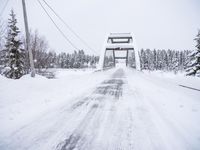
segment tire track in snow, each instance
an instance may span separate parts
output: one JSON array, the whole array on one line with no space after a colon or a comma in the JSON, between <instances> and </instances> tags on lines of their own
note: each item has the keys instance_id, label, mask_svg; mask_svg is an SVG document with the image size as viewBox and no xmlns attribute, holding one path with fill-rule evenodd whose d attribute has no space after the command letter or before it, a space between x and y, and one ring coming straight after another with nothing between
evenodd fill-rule
<instances>
[{"instance_id":1,"label":"tire track in snow","mask_svg":"<svg viewBox=\"0 0 200 150\"><path fill-rule=\"evenodd\" d=\"M61 150L71 150L77 147L78 146L83 144L85 140L84 133L85 128L86 130L88 123L89 125L91 121L92 123L93 115L97 116L95 115L97 115L97 110L99 106L98 104L93 104L91 108L88 113L87 113L85 117L80 123L73 133L64 141L64 144L61 148Z\"/></svg>"},{"instance_id":2,"label":"tire track in snow","mask_svg":"<svg viewBox=\"0 0 200 150\"><path fill-rule=\"evenodd\" d=\"M90 149L88 148L92 146L92 142L95 138L96 137L101 124L101 119L106 117L104 116L106 109L110 106L108 106L111 102L111 105L122 96L122 87L124 83L122 79L121 79L124 75L124 74L123 70L117 70L110 79L105 81L98 87L96 89L91 95L90 97L87 97L73 105L71 111L75 111L80 108L86 108L89 106L90 108L88 112L76 128L64 141L59 144L58 145L56 149L61 150L86 149Z\"/></svg>"}]
</instances>

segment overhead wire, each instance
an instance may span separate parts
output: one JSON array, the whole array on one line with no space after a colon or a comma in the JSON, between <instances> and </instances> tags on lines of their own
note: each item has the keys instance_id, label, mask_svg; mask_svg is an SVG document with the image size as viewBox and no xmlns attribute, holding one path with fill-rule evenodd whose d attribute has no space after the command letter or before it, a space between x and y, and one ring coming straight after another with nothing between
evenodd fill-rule
<instances>
[{"instance_id":1,"label":"overhead wire","mask_svg":"<svg viewBox=\"0 0 200 150\"><path fill-rule=\"evenodd\" d=\"M70 27L64 20L64 19L61 18L58 14L59 13L55 13L57 12L44 0L42 0L47 6L55 15L55 16L59 18L62 23L75 35L80 41L92 51L96 53L97 55L97 52L92 48L91 47L88 43L84 40Z\"/></svg>"},{"instance_id":2,"label":"overhead wire","mask_svg":"<svg viewBox=\"0 0 200 150\"><path fill-rule=\"evenodd\" d=\"M2 16L8 4L9 0L7 0L4 6L3 7L3 8L0 13L0 18Z\"/></svg>"},{"instance_id":3,"label":"overhead wire","mask_svg":"<svg viewBox=\"0 0 200 150\"><path fill-rule=\"evenodd\" d=\"M78 46L74 46L76 45L72 43L70 39L67 38L67 37L58 26L50 15L47 11L43 5L40 1L41 0L37 0L37 1L47 15L55 26L60 33L64 38L71 46L77 50L80 50L76 47Z\"/></svg>"}]
</instances>

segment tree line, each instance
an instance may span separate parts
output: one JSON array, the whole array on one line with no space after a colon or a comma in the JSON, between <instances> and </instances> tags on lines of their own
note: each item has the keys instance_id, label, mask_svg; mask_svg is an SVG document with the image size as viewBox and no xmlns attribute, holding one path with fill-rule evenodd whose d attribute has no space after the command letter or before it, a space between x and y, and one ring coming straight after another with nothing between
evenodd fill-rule
<instances>
[{"instance_id":1,"label":"tree line","mask_svg":"<svg viewBox=\"0 0 200 150\"><path fill-rule=\"evenodd\" d=\"M17 79L26 74L30 72L30 66L29 61L28 52L24 50L25 44L25 39L22 34L21 35L19 29L17 26L17 20L15 14L12 9L10 16L8 20L8 25L6 29L0 21L0 73L9 78ZM187 50L183 51L167 50L159 50L141 49L140 54L141 68L148 70L156 70L173 71L176 73L181 70L181 71L186 70L188 76L189 75L200 76L200 30L195 39L196 43L197 41L196 49L192 51ZM67 53L63 52L58 54L49 48L47 40L43 37L39 35L37 31L33 32L30 31L30 39L29 48L33 51L34 64L36 69L49 68L82 68L91 67L95 68L98 64L99 58L98 56L90 55L85 54L84 50L79 50L72 53ZM105 66L113 66L113 56L105 56ZM135 61L134 54L130 52L128 64L133 67L135 66ZM5 34L5 29L8 31Z\"/></svg>"},{"instance_id":2,"label":"tree line","mask_svg":"<svg viewBox=\"0 0 200 150\"><path fill-rule=\"evenodd\" d=\"M147 50L142 49L140 52L140 56L141 68L143 69L152 70L156 70L173 71L176 73L179 71L186 71L186 75L191 75L200 77L200 29L194 40L196 41L196 49L191 51L191 50L178 51L172 50L155 50L145 49Z\"/></svg>"},{"instance_id":3,"label":"tree line","mask_svg":"<svg viewBox=\"0 0 200 150\"><path fill-rule=\"evenodd\" d=\"M194 50L186 50L182 51L172 50L168 49L168 50L159 50L153 49L155 50L145 49L141 49L139 52L141 67L142 70L151 70L151 71L155 70L172 71L175 73L179 71L185 71L187 76L188 75L196 76L200 77L200 29L195 39L196 43L196 49ZM112 55L112 53L105 58L105 65L106 67L110 67L114 66L114 59ZM127 55L129 55L128 60L128 65L135 68L135 57L134 52L132 52Z\"/></svg>"},{"instance_id":4,"label":"tree line","mask_svg":"<svg viewBox=\"0 0 200 150\"><path fill-rule=\"evenodd\" d=\"M0 73L9 78L17 79L21 77L21 76L30 72L30 65L29 60L28 51L25 51L25 40L24 36L20 32L17 26L17 20L15 14L12 9L10 16L8 20L7 33L3 32L4 26L0 24ZM34 32L30 31L30 38L29 47L32 51L33 55L34 63L36 69L51 68L83 68L90 67L95 68L98 62L99 57L97 56L85 54L84 50L79 50L72 53L67 53L63 52L58 54L49 48L48 43L44 36L39 35L37 31Z\"/></svg>"},{"instance_id":5,"label":"tree line","mask_svg":"<svg viewBox=\"0 0 200 150\"><path fill-rule=\"evenodd\" d=\"M142 69L155 70L173 71L176 72L180 70L181 71L185 70L187 66L188 60L188 54L192 51L186 50L182 51L168 50L155 50L145 49L147 50L142 49L140 52L141 66Z\"/></svg>"},{"instance_id":6,"label":"tree line","mask_svg":"<svg viewBox=\"0 0 200 150\"><path fill-rule=\"evenodd\" d=\"M89 55L85 54L84 50L81 50L75 51L72 53L70 53L62 52L58 54L54 51L49 49L48 43L45 39L45 38L39 35L37 31L33 32L35 33L30 32L30 47L32 51L33 55L35 68L41 69L42 68L78 68L95 67L98 61L98 57L93 55ZM26 63L27 68L29 68L29 61L27 58Z\"/></svg>"}]
</instances>

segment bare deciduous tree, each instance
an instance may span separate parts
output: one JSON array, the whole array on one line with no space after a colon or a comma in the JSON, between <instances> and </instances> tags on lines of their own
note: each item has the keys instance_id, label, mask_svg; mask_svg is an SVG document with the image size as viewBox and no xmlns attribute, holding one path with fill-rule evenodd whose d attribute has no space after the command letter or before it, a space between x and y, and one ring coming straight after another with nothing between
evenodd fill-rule
<instances>
[{"instance_id":1,"label":"bare deciduous tree","mask_svg":"<svg viewBox=\"0 0 200 150\"><path fill-rule=\"evenodd\" d=\"M46 68L47 66L46 67L46 62L48 57L47 54L48 49L49 51L49 46L47 40L43 37L39 35L37 30L33 32L30 31L30 44L29 46L32 51L34 60L35 68L37 69L42 68ZM27 61L27 68L29 68L29 62L27 58L26 63ZM28 54L27 53L27 57L28 59Z\"/></svg>"},{"instance_id":2,"label":"bare deciduous tree","mask_svg":"<svg viewBox=\"0 0 200 150\"><path fill-rule=\"evenodd\" d=\"M2 50L4 46L5 42L5 35L7 30L6 25L6 23L2 20L0 20L0 50Z\"/></svg>"}]
</instances>

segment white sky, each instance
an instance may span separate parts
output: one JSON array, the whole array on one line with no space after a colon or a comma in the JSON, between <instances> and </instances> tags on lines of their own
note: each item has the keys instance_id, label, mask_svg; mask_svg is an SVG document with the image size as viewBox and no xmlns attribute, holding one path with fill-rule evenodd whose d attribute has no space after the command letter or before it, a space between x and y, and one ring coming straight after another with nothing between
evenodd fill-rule
<instances>
[{"instance_id":1,"label":"white sky","mask_svg":"<svg viewBox=\"0 0 200 150\"><path fill-rule=\"evenodd\" d=\"M195 44L194 39L200 26L200 0L46 0L63 19L99 54L106 34L110 32L132 32L136 38L138 47L140 48L173 49L179 50L190 49L194 49ZM38 4L36 0L26 0L28 13L29 27L33 30L37 29L40 34L45 36L48 41L51 48L58 52L64 51L65 52L71 52L74 50L60 34ZM17 14L18 25L22 31L24 26L21 0L10 0L8 5L3 14L3 18L7 19L12 7ZM83 49L88 53L93 53L76 38L70 32L57 18L55 20L65 33L72 41L75 45L81 49ZM6 1L7 0L0 0L0 10L1 10Z\"/></svg>"}]
</instances>

